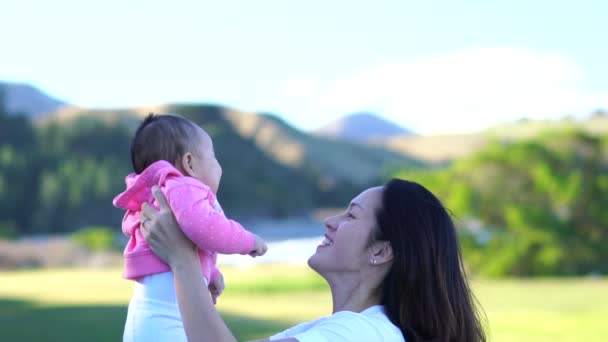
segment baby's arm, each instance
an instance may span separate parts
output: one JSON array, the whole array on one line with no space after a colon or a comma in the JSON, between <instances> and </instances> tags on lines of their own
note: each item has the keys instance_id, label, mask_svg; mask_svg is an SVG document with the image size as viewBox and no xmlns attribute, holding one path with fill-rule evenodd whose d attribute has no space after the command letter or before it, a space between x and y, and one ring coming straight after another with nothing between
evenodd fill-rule
<instances>
[{"instance_id":1,"label":"baby's arm","mask_svg":"<svg viewBox=\"0 0 608 342\"><path fill-rule=\"evenodd\" d=\"M255 257L264 255L267 251L268 248L266 243L262 238L257 235L254 235L255 239L254 246L253 250L249 253L250 256Z\"/></svg>"},{"instance_id":2,"label":"baby's arm","mask_svg":"<svg viewBox=\"0 0 608 342\"><path fill-rule=\"evenodd\" d=\"M217 302L217 298L221 295L224 290L225 286L224 279L222 274L219 270L216 265L214 265L210 278L208 286L209 291L212 297L213 303L216 304Z\"/></svg>"},{"instance_id":3,"label":"baby's arm","mask_svg":"<svg viewBox=\"0 0 608 342\"><path fill-rule=\"evenodd\" d=\"M201 249L224 254L248 254L255 250L255 235L246 230L237 222L227 218L213 207L212 196L209 188L190 184L183 184L169 189L166 194L170 206L179 224L186 236Z\"/></svg>"}]
</instances>

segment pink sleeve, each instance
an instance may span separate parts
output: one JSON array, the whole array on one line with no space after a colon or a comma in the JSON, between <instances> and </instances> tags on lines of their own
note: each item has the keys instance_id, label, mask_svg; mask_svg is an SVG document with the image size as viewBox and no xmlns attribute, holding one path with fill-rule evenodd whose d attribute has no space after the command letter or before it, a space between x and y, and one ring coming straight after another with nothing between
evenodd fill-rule
<instances>
[{"instance_id":1,"label":"pink sleeve","mask_svg":"<svg viewBox=\"0 0 608 342\"><path fill-rule=\"evenodd\" d=\"M189 184L184 184L168 190L166 195L170 206L182 230L200 249L225 254L248 254L253 250L255 239L254 235L242 227L238 222L228 219L221 213L215 210L212 201L213 197L208 188L199 187Z\"/></svg>"}]
</instances>

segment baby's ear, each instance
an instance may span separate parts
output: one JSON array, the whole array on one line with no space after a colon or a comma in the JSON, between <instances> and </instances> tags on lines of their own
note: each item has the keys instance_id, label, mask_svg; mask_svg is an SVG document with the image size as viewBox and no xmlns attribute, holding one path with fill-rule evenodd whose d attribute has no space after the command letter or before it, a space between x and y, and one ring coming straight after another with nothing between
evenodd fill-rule
<instances>
[{"instance_id":1,"label":"baby's ear","mask_svg":"<svg viewBox=\"0 0 608 342\"><path fill-rule=\"evenodd\" d=\"M190 152L186 152L181 158L179 161L180 170L184 175L189 176L193 176L193 156Z\"/></svg>"}]
</instances>

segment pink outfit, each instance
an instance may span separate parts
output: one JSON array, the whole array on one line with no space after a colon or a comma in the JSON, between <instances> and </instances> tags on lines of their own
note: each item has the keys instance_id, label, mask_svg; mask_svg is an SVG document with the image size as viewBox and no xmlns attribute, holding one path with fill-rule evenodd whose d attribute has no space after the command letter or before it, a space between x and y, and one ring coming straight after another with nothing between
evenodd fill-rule
<instances>
[{"instance_id":1,"label":"pink outfit","mask_svg":"<svg viewBox=\"0 0 608 342\"><path fill-rule=\"evenodd\" d=\"M170 267L154 254L141 234L139 216L141 205L146 202L159 209L151 191L152 186L158 185L165 196L181 229L198 248L203 274L208 281L212 281L219 273L216 265L217 253L228 254L248 254L253 250L255 239L253 234L246 230L238 223L225 217L214 195L208 186L194 178L182 175L176 168L166 161L157 161L147 168L139 175L132 173L126 177L127 189L113 199L113 203L115 207L127 210L122 223L123 233L131 238L124 250L125 266L123 277L134 280L152 274L170 271Z\"/></svg>"}]
</instances>

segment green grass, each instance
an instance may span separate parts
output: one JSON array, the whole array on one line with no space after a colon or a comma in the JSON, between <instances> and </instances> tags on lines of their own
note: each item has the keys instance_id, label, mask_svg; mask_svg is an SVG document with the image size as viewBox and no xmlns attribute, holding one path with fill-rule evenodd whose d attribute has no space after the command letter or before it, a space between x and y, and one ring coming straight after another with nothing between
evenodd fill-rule
<instances>
[{"instance_id":1,"label":"green grass","mask_svg":"<svg viewBox=\"0 0 608 342\"><path fill-rule=\"evenodd\" d=\"M477 281L473 283L476 294L485 310L489 321L489 335L494 341L608 341L608 283L608 279L603 279L558 279Z\"/></svg>"},{"instance_id":2,"label":"green grass","mask_svg":"<svg viewBox=\"0 0 608 342\"><path fill-rule=\"evenodd\" d=\"M0 341L120 341L132 284L119 278L120 270L97 270L67 269L52 270L0 272ZM608 279L543 279L538 280L477 280L473 282L475 292L483 306L489 321L490 341L608 341ZM329 314L332 305L328 290L323 280L304 267L264 265L244 268L224 267L227 288L217 304L224 318L240 340L263 338L299 322Z\"/></svg>"}]
</instances>

